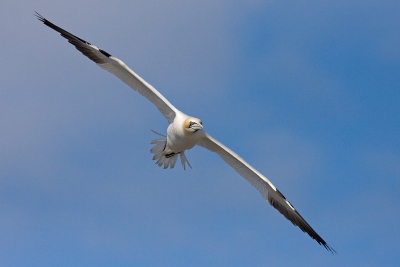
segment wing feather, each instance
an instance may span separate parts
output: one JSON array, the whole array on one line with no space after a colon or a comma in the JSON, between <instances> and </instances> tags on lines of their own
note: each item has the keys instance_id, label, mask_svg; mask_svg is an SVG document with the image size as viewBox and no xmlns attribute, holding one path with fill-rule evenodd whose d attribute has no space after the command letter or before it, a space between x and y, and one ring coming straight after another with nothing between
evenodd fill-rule
<instances>
[{"instance_id":1,"label":"wing feather","mask_svg":"<svg viewBox=\"0 0 400 267\"><path fill-rule=\"evenodd\" d=\"M36 13L37 18L49 27L60 33L62 37L66 38L72 45L83 54L96 63L102 68L110 72L119 78L134 90L137 91L153 103L167 119L169 123L172 123L175 117L177 110L172 104L153 87L128 67L124 62L84 40L68 32L49 21L39 14Z\"/></svg>"},{"instance_id":2,"label":"wing feather","mask_svg":"<svg viewBox=\"0 0 400 267\"><path fill-rule=\"evenodd\" d=\"M291 204L275 186L264 176L251 166L234 152L207 134L206 137L201 140L198 145L218 154L222 159L243 177L251 183L271 205L296 226L297 226L329 251L333 253L335 250L326 243L313 229L303 218Z\"/></svg>"}]
</instances>

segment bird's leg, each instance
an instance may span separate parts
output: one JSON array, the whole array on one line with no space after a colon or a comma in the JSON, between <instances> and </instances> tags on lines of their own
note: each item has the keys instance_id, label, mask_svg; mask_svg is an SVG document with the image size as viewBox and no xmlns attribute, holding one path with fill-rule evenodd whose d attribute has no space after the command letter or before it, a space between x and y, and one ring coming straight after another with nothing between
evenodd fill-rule
<instances>
[{"instance_id":1,"label":"bird's leg","mask_svg":"<svg viewBox=\"0 0 400 267\"><path fill-rule=\"evenodd\" d=\"M165 157L168 158L169 158L177 154L178 154L180 153L176 153L172 152L173 153L166 154Z\"/></svg>"}]
</instances>

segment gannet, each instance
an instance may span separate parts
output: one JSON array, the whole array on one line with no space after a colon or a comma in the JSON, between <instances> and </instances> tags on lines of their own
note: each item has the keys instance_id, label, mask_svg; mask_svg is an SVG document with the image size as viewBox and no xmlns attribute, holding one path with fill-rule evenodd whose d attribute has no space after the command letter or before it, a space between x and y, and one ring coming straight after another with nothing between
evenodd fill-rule
<instances>
[{"instance_id":1,"label":"gannet","mask_svg":"<svg viewBox=\"0 0 400 267\"><path fill-rule=\"evenodd\" d=\"M163 137L149 142L156 145L149 151L154 154L153 158L158 166L166 168L174 168L179 155L184 170L187 163L190 168L190 164L185 155L185 151L190 149L197 145L216 153L229 165L237 172L254 186L268 202L296 226L306 233L313 239L332 253L336 251L323 240L303 218L293 206L275 186L263 175L255 169L238 155L205 132L202 121L199 119L185 114L176 108L162 95L153 87L133 71L122 61L103 50L53 24L35 11L35 16L47 26L60 33L62 37L66 38L75 48L102 68L115 75L134 90L138 92L152 102L165 117L169 123L167 130L167 136L152 130L155 133Z\"/></svg>"}]
</instances>

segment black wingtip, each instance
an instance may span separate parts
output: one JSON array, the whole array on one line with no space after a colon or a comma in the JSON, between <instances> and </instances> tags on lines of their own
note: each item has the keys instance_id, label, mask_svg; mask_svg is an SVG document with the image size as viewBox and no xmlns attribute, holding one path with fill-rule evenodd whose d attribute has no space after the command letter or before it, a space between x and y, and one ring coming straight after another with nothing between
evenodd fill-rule
<instances>
[{"instance_id":1,"label":"black wingtip","mask_svg":"<svg viewBox=\"0 0 400 267\"><path fill-rule=\"evenodd\" d=\"M101 49L96 47L94 47L88 42L80 38L61 28L51 22L35 11L35 15L39 21L43 22L45 25L60 33L62 37L66 38L69 42L73 45L81 52L90 59L99 64L105 62L104 58L103 58L97 54L95 50L99 52L104 56L109 58L113 56L112 55Z\"/></svg>"},{"instance_id":2,"label":"black wingtip","mask_svg":"<svg viewBox=\"0 0 400 267\"><path fill-rule=\"evenodd\" d=\"M337 254L337 252L330 246L326 243L324 239L319 236L316 232L304 219L300 214L293 206L293 205L289 203L281 192L277 188L275 191L277 195L275 196L272 194L268 194L268 202L283 215L296 226L300 228L304 232L306 233L320 245L333 254ZM277 200L280 198L285 201L285 204L281 204L283 203ZM290 211L287 206L291 207Z\"/></svg>"},{"instance_id":3,"label":"black wingtip","mask_svg":"<svg viewBox=\"0 0 400 267\"><path fill-rule=\"evenodd\" d=\"M45 22L46 19L41 15L37 12L35 11L34 10L35 14L34 14L37 18L37 19L43 22Z\"/></svg>"},{"instance_id":4,"label":"black wingtip","mask_svg":"<svg viewBox=\"0 0 400 267\"><path fill-rule=\"evenodd\" d=\"M327 244L324 244L324 247L333 254L337 254L337 253L332 247Z\"/></svg>"},{"instance_id":5,"label":"black wingtip","mask_svg":"<svg viewBox=\"0 0 400 267\"><path fill-rule=\"evenodd\" d=\"M334 249L325 242L320 242L316 241L321 245L325 248L325 249L333 254L337 254L338 253L334 250L336 249Z\"/></svg>"}]
</instances>

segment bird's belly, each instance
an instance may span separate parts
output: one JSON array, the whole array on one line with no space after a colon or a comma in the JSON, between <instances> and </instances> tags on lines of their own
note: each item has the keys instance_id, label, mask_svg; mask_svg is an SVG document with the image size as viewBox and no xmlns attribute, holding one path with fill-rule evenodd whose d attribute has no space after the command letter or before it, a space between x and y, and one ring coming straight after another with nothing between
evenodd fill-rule
<instances>
[{"instance_id":1,"label":"bird's belly","mask_svg":"<svg viewBox=\"0 0 400 267\"><path fill-rule=\"evenodd\" d=\"M196 142L192 142L192 140L184 140L176 139L172 140L168 138L167 139L167 144L166 151L167 149L171 152L177 153L190 149L196 145Z\"/></svg>"},{"instance_id":2,"label":"bird's belly","mask_svg":"<svg viewBox=\"0 0 400 267\"><path fill-rule=\"evenodd\" d=\"M173 136L173 135L167 137L167 145L165 151L167 153L179 153L185 150L186 150L190 149L196 145L196 140L187 139L183 137L177 136Z\"/></svg>"}]
</instances>

